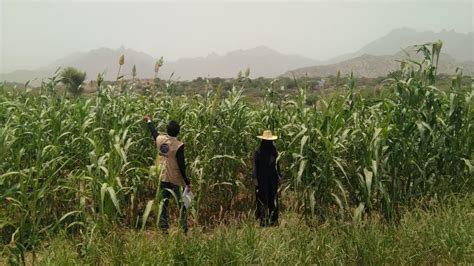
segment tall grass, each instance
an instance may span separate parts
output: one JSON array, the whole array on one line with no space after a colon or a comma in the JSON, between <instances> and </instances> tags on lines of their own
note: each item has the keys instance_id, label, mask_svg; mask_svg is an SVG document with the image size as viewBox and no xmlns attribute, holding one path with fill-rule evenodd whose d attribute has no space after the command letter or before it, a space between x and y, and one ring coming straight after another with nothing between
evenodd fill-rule
<instances>
[{"instance_id":1,"label":"tall grass","mask_svg":"<svg viewBox=\"0 0 474 266\"><path fill-rule=\"evenodd\" d=\"M250 209L249 202L253 195L251 181L251 156L258 143L255 136L268 127L280 136L277 144L284 178L281 188L281 194L295 196L284 207L323 220L336 218L346 221L357 221L380 214L389 222L400 222L400 208L411 207L416 200L442 199L453 193L470 193L474 190L473 167L473 102L474 88L461 88L461 72L454 77L451 91L441 91L435 88L437 61L441 44L420 46L425 56L424 62L405 61L401 63L402 79L388 79L380 97L363 97L357 92L353 77L349 77L344 94L328 99L321 99L311 106L306 105L306 92L303 86L296 97L284 97L271 87L266 89L266 97L258 104L248 103L242 93L248 79L241 79L231 91L209 91L206 96L183 97L174 95L171 81L152 96L141 95L129 89L123 80L116 85L104 85L99 74L97 96L93 98L75 98L59 97L56 92L59 79L57 75L42 84L40 96L35 96L27 92L0 90L0 224L9 252L22 260L26 250L35 251L48 236L61 230L80 235L84 251L92 243L93 231L108 225L140 227L147 203L156 198L157 179L152 167L156 151L145 124L141 120L142 115L151 114L161 130L170 118L182 123L181 139L185 142L188 172L197 196L191 215L194 224L205 224L227 211L242 208ZM153 201L152 210L159 211L159 201ZM157 214L151 214L148 220L152 224Z\"/></svg>"},{"instance_id":2,"label":"tall grass","mask_svg":"<svg viewBox=\"0 0 474 266\"><path fill-rule=\"evenodd\" d=\"M138 232L122 228L117 228L102 234L96 234L93 243L88 247L89 251L82 256L75 250L77 241L63 233L58 234L49 244L39 250L39 265L104 264L129 265L184 264L200 265L285 264L291 265L300 264L354 264L373 265L388 264L392 265L419 264L468 264L474 262L474 224L472 220L474 205L474 200L472 196L452 199L446 202L430 204L429 212L420 206L403 212L399 226L388 225L382 221L375 219L357 225L332 221L328 221L316 227L308 225L293 213L285 213L280 228L257 228L255 222L245 219L230 225L221 225L212 230L197 227L186 236L178 231L173 231L168 235L163 235L155 231ZM31 256L26 259L31 260Z\"/></svg>"}]
</instances>

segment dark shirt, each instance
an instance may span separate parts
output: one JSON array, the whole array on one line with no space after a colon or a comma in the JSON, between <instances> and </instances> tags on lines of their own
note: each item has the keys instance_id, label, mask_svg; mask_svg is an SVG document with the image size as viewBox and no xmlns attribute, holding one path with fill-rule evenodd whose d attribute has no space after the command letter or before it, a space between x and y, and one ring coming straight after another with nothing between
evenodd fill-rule
<instances>
[{"instance_id":1,"label":"dark shirt","mask_svg":"<svg viewBox=\"0 0 474 266\"><path fill-rule=\"evenodd\" d=\"M176 153L176 157L178 164L180 172L186 185L190 185L190 182L186 175L186 168L184 152L184 144L178 148L178 149ZM155 141L159 134L151 121L150 120L147 124L153 139Z\"/></svg>"},{"instance_id":2,"label":"dark shirt","mask_svg":"<svg viewBox=\"0 0 474 266\"><path fill-rule=\"evenodd\" d=\"M272 143L271 146L264 147L260 147L254 154L253 161L253 178L256 183L255 185L260 186L262 182L265 183L272 182L270 183L276 182L277 184L281 177L279 164L277 161L278 153Z\"/></svg>"}]
</instances>

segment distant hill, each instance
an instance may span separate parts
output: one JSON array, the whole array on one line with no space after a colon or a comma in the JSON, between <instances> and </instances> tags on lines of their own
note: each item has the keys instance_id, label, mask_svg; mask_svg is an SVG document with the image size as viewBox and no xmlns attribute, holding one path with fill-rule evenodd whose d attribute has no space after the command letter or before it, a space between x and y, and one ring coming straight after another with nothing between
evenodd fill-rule
<instances>
[{"instance_id":1,"label":"distant hill","mask_svg":"<svg viewBox=\"0 0 474 266\"><path fill-rule=\"evenodd\" d=\"M3 74L0 73L0 82L9 82L20 83L25 84L28 80L32 84L36 85L40 84L41 80L45 78L52 77L55 71L53 70L45 70L39 69L37 70L17 70L9 73Z\"/></svg>"},{"instance_id":2,"label":"distant hill","mask_svg":"<svg viewBox=\"0 0 474 266\"><path fill-rule=\"evenodd\" d=\"M240 70L244 70L250 67L251 77L265 77L270 78L275 77L291 69L314 65L320 63L318 61L300 56L296 55L285 55L264 46L260 46L255 48L247 50L239 50L233 51L221 56L214 53L204 57L181 59L175 62L168 63L163 66L162 75L167 76L174 72L176 77L182 80L186 80L193 79L197 77L217 77L228 78L235 77Z\"/></svg>"},{"instance_id":3,"label":"distant hill","mask_svg":"<svg viewBox=\"0 0 474 266\"><path fill-rule=\"evenodd\" d=\"M55 69L59 66L72 66L88 73L88 79L95 79L98 73L104 72L106 80L114 80L116 79L119 66L118 62L121 55L125 55L125 62L121 70L121 74L130 77L133 65L136 65L138 77L152 77L156 59L145 53L121 47L119 49L115 50L104 48L95 49L88 52L78 53L72 55L59 60L49 65L49 69Z\"/></svg>"},{"instance_id":4,"label":"distant hill","mask_svg":"<svg viewBox=\"0 0 474 266\"><path fill-rule=\"evenodd\" d=\"M408 28L400 28L392 31L386 35L371 42L355 52L337 57L323 63L303 56L283 54L264 46L257 47L250 49L233 51L223 55L212 53L205 57L185 58L172 62L166 61L160 70L159 77L166 80L173 74L173 80L190 80L199 77L219 77L226 78L235 77L240 70L250 68L251 78L262 77L272 78L282 74L289 75L289 70L297 75L304 75L321 76L334 75L339 70L345 74L352 70L359 76L373 77L385 75L389 72L398 69L398 64L395 60L402 58L401 49L412 45L435 41L439 39L444 43L442 51L446 55L442 55L441 72L452 73L457 65L462 65L466 74L470 74L474 63L474 33L464 34L445 30L440 32L426 31L419 32ZM154 66L157 59L145 53L122 47L115 50L107 48L100 48L86 52L76 53L56 61L44 67L34 70L20 70L5 74L0 74L0 81L25 82L36 78L36 83L42 79L51 76L59 66L72 66L87 72L87 79L96 79L98 73L105 72L105 80L115 80L118 69L118 60L121 55L125 54L125 63L120 73L130 79L132 66L135 64L137 68L138 78L152 78L154 74Z\"/></svg>"},{"instance_id":5,"label":"distant hill","mask_svg":"<svg viewBox=\"0 0 474 266\"><path fill-rule=\"evenodd\" d=\"M139 77L152 77L156 59L144 53L122 47L116 50L106 48L101 48L92 50L88 52L84 52L76 53L56 61L44 67L34 70L19 70L5 74L0 74L0 81L24 82L35 79L38 81L52 76L58 67L66 67L70 66L75 67L82 71L87 71L87 80L95 79L99 73L105 73L106 80L115 80L119 66L118 63L119 58L122 54L125 55L125 63L122 67L121 74L130 76L132 67L135 63Z\"/></svg>"},{"instance_id":6,"label":"distant hill","mask_svg":"<svg viewBox=\"0 0 474 266\"><path fill-rule=\"evenodd\" d=\"M398 60L409 58L404 52L399 52L393 55L370 55L366 54L334 64L323 65L301 68L286 72L283 76L290 77L301 77L305 76L312 77L326 77L332 75L336 75L339 70L342 75L346 75L352 72L355 76L373 78L385 76L389 73L400 69L400 62ZM466 75L474 75L474 61L470 61L460 62L455 59L449 54L441 53L439 61L439 68L438 73L453 74L458 66L463 67L463 73ZM418 60L421 60L421 55L410 52L410 58Z\"/></svg>"},{"instance_id":7,"label":"distant hill","mask_svg":"<svg viewBox=\"0 0 474 266\"><path fill-rule=\"evenodd\" d=\"M402 28L391 31L386 35L371 42L355 52L339 56L325 62L327 64L331 64L341 62L350 59L358 57L365 54L374 55L392 55L404 48L416 44L421 44L438 40L443 40L443 46L442 51L450 55L455 59L461 62L466 61L474 61L474 32L466 33L458 33L454 31L448 31L444 30L439 32L427 31L419 32L413 29L407 28Z\"/></svg>"},{"instance_id":8,"label":"distant hill","mask_svg":"<svg viewBox=\"0 0 474 266\"><path fill-rule=\"evenodd\" d=\"M199 77L220 77L227 78L236 76L239 71L250 67L252 77L275 77L288 70L317 64L317 61L297 55L285 55L264 46L260 46L252 49L232 51L224 55L211 54L206 57L190 58L181 59L174 62L165 62L159 73L159 77L168 79L174 71L173 79L184 80L190 80ZM56 61L44 67L34 70L20 70L5 74L0 74L0 81L26 82L35 78L39 80L50 77L59 66L72 66L87 72L87 79L96 79L98 73L105 72L105 80L115 80L119 66L117 61L121 55L125 54L125 62L120 73L130 79L132 66L136 64L138 78L152 78L154 74L154 66L157 59L145 53L139 52L121 47L116 50L105 48L94 49L88 52L76 53Z\"/></svg>"}]
</instances>

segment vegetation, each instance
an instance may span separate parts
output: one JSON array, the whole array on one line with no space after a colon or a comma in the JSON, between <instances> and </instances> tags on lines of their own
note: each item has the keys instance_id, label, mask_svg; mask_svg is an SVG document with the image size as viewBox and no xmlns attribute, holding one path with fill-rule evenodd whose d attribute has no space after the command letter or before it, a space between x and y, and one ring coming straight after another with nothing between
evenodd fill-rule
<instances>
[{"instance_id":1,"label":"vegetation","mask_svg":"<svg viewBox=\"0 0 474 266\"><path fill-rule=\"evenodd\" d=\"M84 82L86 77L86 73L85 72L81 72L78 70L72 67L66 67L61 73L61 81L65 86L67 91L76 97L82 94L83 90L83 86L82 86Z\"/></svg>"},{"instance_id":2,"label":"vegetation","mask_svg":"<svg viewBox=\"0 0 474 266\"><path fill-rule=\"evenodd\" d=\"M97 94L91 98L58 98L57 86L61 79L57 75L41 85L39 97L23 91L0 90L0 227L6 254L12 262L24 262L27 254L31 254L33 262L44 259L36 255L45 242L52 241L58 245L72 241L78 244L77 255L85 259L103 259L136 258L126 246L147 243L146 235L130 236L119 234L101 238L105 232L119 228L152 228L161 204L155 192L159 184L153 162L156 152L142 119L143 114L152 114L161 129L170 118L182 122L181 140L185 141L189 175L197 196L191 211L191 220L197 231L225 217L242 216L250 211L253 194L250 178L252 153L258 144L255 136L268 127L280 136L277 146L281 153L279 158L284 178L280 190L286 213L304 217L307 225L291 222L287 231L275 229L259 232L253 226L225 228L219 227L214 235L209 236L192 233L189 241L165 236L174 248L166 252L179 252L182 247L187 253L169 253L166 261L189 260L188 254L202 254L201 262L272 262L272 257L263 257L266 251L281 247L293 258L306 263L318 262L317 250L346 253L333 257L335 262L372 262L385 262L374 246L379 239L383 248L395 244L399 249L386 258L388 262L404 261L402 255L421 250L407 248L431 239L436 246L432 250L445 252L443 241L425 227L404 228L406 209L413 209L417 202L442 202L454 194L471 194L474 190L473 166L474 87L463 85L461 71L453 78L449 90L443 91L436 87L436 64L440 44L420 46L425 56L424 62L403 61L400 76L386 80L377 97L366 97L357 91L354 77L348 76L343 93L327 99L317 99L314 104L308 106L305 86L298 86L297 96L284 96L272 85L265 88L264 98L257 103L245 101L244 93L249 80L242 77L227 94L221 89L209 90L205 96L175 96L175 86L170 82L148 97L123 88L124 82L106 86L100 76L97 81ZM449 250L440 261L472 260L472 238L465 237L462 232L471 235L472 229L459 215L435 219L442 230L451 220L454 228L448 228ZM312 235L314 223L327 223L336 219L344 233L338 232L338 227L324 228ZM302 243L315 237L308 247L301 245L297 251L290 246L293 232ZM412 233L419 234L421 242L405 243ZM317 242L334 236L335 245L329 246ZM410 258L430 259L431 252ZM408 237L399 239L394 234L399 230ZM467 249L449 249L459 247L458 243L468 244ZM54 238L60 232L66 235L64 240ZM276 257L278 263L285 263L285 257ZM106 250L111 236L111 250ZM200 245L208 236L211 241ZM415 217L408 225L417 224ZM104 241L105 249L97 248ZM212 259L205 254L217 254ZM163 236L155 236L158 242Z\"/></svg>"},{"instance_id":3,"label":"vegetation","mask_svg":"<svg viewBox=\"0 0 474 266\"><path fill-rule=\"evenodd\" d=\"M90 234L92 240L83 253L77 251L77 239L68 237L67 232L61 231L50 242L39 249L38 265L110 264L117 265L158 265L168 264L215 265L232 264L237 265L258 264L364 264L389 264L393 265L414 264L468 264L474 262L474 224L472 220L474 216L474 200L472 196L464 198L451 199L444 203L432 203L429 211L420 206L406 213L398 226L391 226L375 219L356 225L334 221L323 223L316 227L309 225L291 213L284 214L280 227L259 229L249 217L236 220L230 224L221 224L211 230L201 227L194 228L188 235L184 236L176 229L168 235L163 235L156 231L147 231L139 232L115 226L112 230L96 230ZM30 255L26 261L32 261Z\"/></svg>"}]
</instances>

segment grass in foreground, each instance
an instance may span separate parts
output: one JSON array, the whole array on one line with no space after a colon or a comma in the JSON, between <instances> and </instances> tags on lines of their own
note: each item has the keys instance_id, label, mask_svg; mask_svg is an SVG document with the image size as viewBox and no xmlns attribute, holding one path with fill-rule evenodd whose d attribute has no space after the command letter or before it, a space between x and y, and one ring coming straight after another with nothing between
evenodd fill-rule
<instances>
[{"instance_id":1,"label":"grass in foreground","mask_svg":"<svg viewBox=\"0 0 474 266\"><path fill-rule=\"evenodd\" d=\"M338 222L329 222L315 226L310 226L293 213L282 214L281 226L273 228L261 228L250 218L226 226L222 225L210 230L202 227L192 228L187 237L177 230L167 235L163 235L156 230L139 231L117 228L97 231L106 232L93 234L87 247L78 245L79 240L58 235L39 251L37 260L42 264L69 265L73 264L132 265L183 264L197 265L248 264L256 263L271 264L391 264L474 263L474 194L467 197L449 200L443 203L433 203L427 208L418 207L410 211L405 212L398 225L389 225L375 218L367 219L357 225Z\"/></svg>"}]
</instances>

